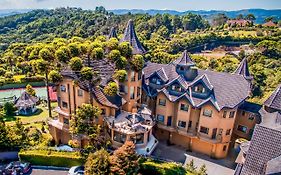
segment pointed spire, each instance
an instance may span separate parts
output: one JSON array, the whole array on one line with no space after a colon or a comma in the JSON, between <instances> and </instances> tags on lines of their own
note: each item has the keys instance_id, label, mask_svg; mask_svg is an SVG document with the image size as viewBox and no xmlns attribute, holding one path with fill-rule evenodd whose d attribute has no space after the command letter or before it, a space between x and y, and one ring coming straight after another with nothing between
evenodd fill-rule
<instances>
[{"instance_id":1,"label":"pointed spire","mask_svg":"<svg viewBox=\"0 0 281 175\"><path fill-rule=\"evenodd\" d=\"M185 50L179 58L174 61L174 63L178 65L191 66L195 65L195 64L189 56L187 50Z\"/></svg>"},{"instance_id":2,"label":"pointed spire","mask_svg":"<svg viewBox=\"0 0 281 175\"><path fill-rule=\"evenodd\" d=\"M112 27L108 36L108 39L114 38L118 39L117 34L115 27Z\"/></svg>"},{"instance_id":3,"label":"pointed spire","mask_svg":"<svg viewBox=\"0 0 281 175\"><path fill-rule=\"evenodd\" d=\"M278 86L273 92L270 96L264 103L264 105L270 108L271 108L281 111L281 102L280 104L281 100L281 84L278 85Z\"/></svg>"},{"instance_id":4,"label":"pointed spire","mask_svg":"<svg viewBox=\"0 0 281 175\"><path fill-rule=\"evenodd\" d=\"M249 70L248 63L246 58L244 58L240 63L238 67L234 72L234 74L242 75L244 78L249 80L253 79L253 78L250 73Z\"/></svg>"},{"instance_id":5,"label":"pointed spire","mask_svg":"<svg viewBox=\"0 0 281 175\"><path fill-rule=\"evenodd\" d=\"M129 42L133 49L133 54L145 54L146 52L146 51L143 47L138 38L136 34L133 22L134 21L130 19L128 22L127 26L125 30L124 35L120 42Z\"/></svg>"}]
</instances>

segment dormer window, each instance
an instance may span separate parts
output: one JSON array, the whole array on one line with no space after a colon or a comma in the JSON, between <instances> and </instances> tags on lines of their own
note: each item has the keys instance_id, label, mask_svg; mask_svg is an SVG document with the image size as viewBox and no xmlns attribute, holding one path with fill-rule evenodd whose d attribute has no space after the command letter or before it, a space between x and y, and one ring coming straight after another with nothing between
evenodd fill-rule
<instances>
[{"instance_id":1,"label":"dormer window","mask_svg":"<svg viewBox=\"0 0 281 175\"><path fill-rule=\"evenodd\" d=\"M178 92L182 92L182 88L178 85L172 85L172 90Z\"/></svg>"},{"instance_id":2,"label":"dormer window","mask_svg":"<svg viewBox=\"0 0 281 175\"><path fill-rule=\"evenodd\" d=\"M199 93L204 93L206 91L204 87L201 85L196 86L194 88L194 92Z\"/></svg>"},{"instance_id":3,"label":"dormer window","mask_svg":"<svg viewBox=\"0 0 281 175\"><path fill-rule=\"evenodd\" d=\"M161 83L160 79L157 79L156 82L157 85L161 85Z\"/></svg>"},{"instance_id":4,"label":"dormer window","mask_svg":"<svg viewBox=\"0 0 281 175\"><path fill-rule=\"evenodd\" d=\"M181 66L179 67L180 71L184 71L184 67Z\"/></svg>"}]
</instances>

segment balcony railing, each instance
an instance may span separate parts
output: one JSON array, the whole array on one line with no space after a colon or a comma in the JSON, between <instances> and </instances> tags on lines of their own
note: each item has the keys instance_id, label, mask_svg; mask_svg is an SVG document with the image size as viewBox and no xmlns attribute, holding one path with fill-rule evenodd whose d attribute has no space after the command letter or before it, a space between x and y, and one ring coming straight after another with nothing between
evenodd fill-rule
<instances>
[{"instance_id":1,"label":"balcony railing","mask_svg":"<svg viewBox=\"0 0 281 175\"><path fill-rule=\"evenodd\" d=\"M214 143L218 143L222 142L222 136L221 135L217 135L215 138L211 138L207 135L203 134L199 132L198 131L197 135L200 139L210 142Z\"/></svg>"},{"instance_id":2,"label":"balcony railing","mask_svg":"<svg viewBox=\"0 0 281 175\"><path fill-rule=\"evenodd\" d=\"M63 123L58 120L60 119L48 119L48 124L61 130L67 130L68 132L69 128L69 125Z\"/></svg>"}]
</instances>

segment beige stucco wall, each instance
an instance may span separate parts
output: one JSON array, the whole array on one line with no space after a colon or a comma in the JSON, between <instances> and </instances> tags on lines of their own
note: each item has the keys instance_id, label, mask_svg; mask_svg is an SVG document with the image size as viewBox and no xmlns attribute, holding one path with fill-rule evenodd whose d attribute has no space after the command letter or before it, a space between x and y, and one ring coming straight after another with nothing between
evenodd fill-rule
<instances>
[{"instance_id":1,"label":"beige stucco wall","mask_svg":"<svg viewBox=\"0 0 281 175\"><path fill-rule=\"evenodd\" d=\"M132 112L132 109L136 107L137 107L138 103L137 104L138 100L140 102L141 100L142 88L142 79L138 80L138 76L139 72L136 72L132 70L127 70L127 80L125 82L121 83L119 84L121 84L128 87L128 92L126 93L122 93L121 95L127 102L123 107L122 105L122 109L128 111L128 112ZM130 87L134 87L134 99L130 99ZM131 81L131 75L133 71L135 74L135 81ZM140 90L140 94L141 95L137 96L137 88L141 89Z\"/></svg>"},{"instance_id":2,"label":"beige stucco wall","mask_svg":"<svg viewBox=\"0 0 281 175\"><path fill-rule=\"evenodd\" d=\"M237 116L233 130L233 131L236 136L236 138L238 137L248 139L249 141L250 137L250 129L254 129L255 125L257 124L257 120L255 116L254 120L249 120L249 117L254 114L249 112L245 112L245 113L244 117L242 114L243 112L242 110L238 110L237 115ZM247 128L247 132L245 133L242 132L237 130L238 126L239 125L246 126Z\"/></svg>"}]
</instances>

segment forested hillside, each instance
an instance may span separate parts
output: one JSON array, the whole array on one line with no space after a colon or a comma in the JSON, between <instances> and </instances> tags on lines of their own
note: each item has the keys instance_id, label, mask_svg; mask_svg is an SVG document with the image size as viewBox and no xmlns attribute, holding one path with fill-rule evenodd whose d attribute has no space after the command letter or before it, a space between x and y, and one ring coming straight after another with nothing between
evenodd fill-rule
<instances>
[{"instance_id":1,"label":"forested hillside","mask_svg":"<svg viewBox=\"0 0 281 175\"><path fill-rule=\"evenodd\" d=\"M76 8L63 8L52 10L36 10L26 13L0 18L0 61L1 65L0 72L0 79L2 83L10 83L16 81L14 76L23 75L25 80L33 80L38 78L42 78L43 73L36 71L35 62L41 59L39 55L41 50L50 51L51 55L63 64L68 62L73 57L84 57L87 53L91 55L94 48L107 57L111 54L107 52L108 47L119 47L116 41L107 42L106 36L112 26L116 27L119 39L121 38L126 24L129 19L133 19L136 27L136 30L140 40L148 51L144 59L160 63L168 63L179 55L185 49L189 50L206 44L235 42L238 43L248 43L256 52L249 55L250 70L254 77L254 91L252 100L260 102L281 82L281 45L280 41L281 33L279 28L264 28L261 26L249 26L246 28L235 27L230 29L223 21L222 25L211 27L207 21L199 15L193 14L188 14L181 16L165 14L160 15L136 14L115 15L106 11L103 7L99 7L94 11L89 11ZM204 69L209 68L218 71L232 72L236 68L239 62L246 54L241 53L239 57L233 56L227 56L217 59L207 59L201 56L193 56L193 59L197 62L197 66ZM55 67L59 68L60 63ZM226 20L223 18L218 20Z\"/></svg>"}]
</instances>

